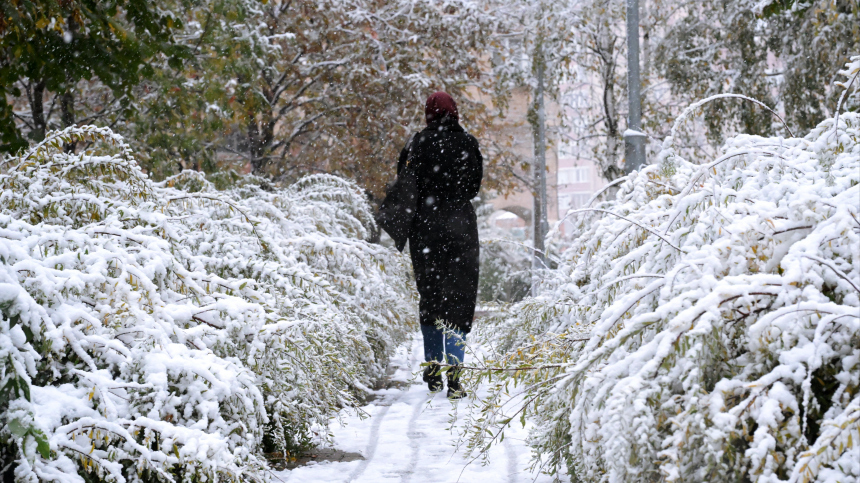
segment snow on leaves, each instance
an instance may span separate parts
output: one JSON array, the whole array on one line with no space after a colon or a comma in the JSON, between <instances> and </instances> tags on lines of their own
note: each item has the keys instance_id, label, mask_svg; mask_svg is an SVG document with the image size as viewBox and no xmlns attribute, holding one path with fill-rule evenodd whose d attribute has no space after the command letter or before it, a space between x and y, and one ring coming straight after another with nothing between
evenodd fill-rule
<instances>
[{"instance_id":1,"label":"snow on leaves","mask_svg":"<svg viewBox=\"0 0 860 483\"><path fill-rule=\"evenodd\" d=\"M495 363L524 370L481 375L497 379L497 394L487 399L482 419L476 421L476 432L511 422L499 413L508 382L520 382L535 425L530 442L546 459L535 463L547 469L564 465L582 481L711 481L804 482L847 481L860 478L860 179L860 114L843 111L837 120L827 119L803 138L736 136L727 142L719 159L694 164L678 156L669 137L656 162L625 179L616 200L570 216L579 227L557 270L548 273L541 296L525 300L483 333L496 345ZM491 436L469 435L472 449L484 449Z\"/></svg>"},{"instance_id":2,"label":"snow on leaves","mask_svg":"<svg viewBox=\"0 0 860 483\"><path fill-rule=\"evenodd\" d=\"M217 192L200 174L189 171L155 185L139 168L123 140L104 128L82 127L51 133L44 141L18 157L7 159L0 173L0 406L0 456L17 464L16 478L33 480L82 481L80 470L107 481L263 480L268 466L262 452L290 452L316 427L324 427L340 408L354 405L357 389L370 384L414 322L410 317L413 293L404 259L390 250L364 242L372 222L368 205L354 184L332 176L310 176L285 189L263 190L252 177L230 192ZM66 154L61 147L72 140L93 143L99 153Z\"/></svg>"}]
</instances>

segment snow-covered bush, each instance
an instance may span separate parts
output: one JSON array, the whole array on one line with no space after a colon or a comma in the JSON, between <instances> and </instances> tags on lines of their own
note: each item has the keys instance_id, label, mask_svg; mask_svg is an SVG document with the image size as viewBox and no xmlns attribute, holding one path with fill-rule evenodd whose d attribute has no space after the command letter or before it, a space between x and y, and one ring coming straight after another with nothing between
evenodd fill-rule
<instances>
[{"instance_id":1,"label":"snow-covered bush","mask_svg":"<svg viewBox=\"0 0 860 483\"><path fill-rule=\"evenodd\" d=\"M717 159L693 163L678 156L671 137L653 164L628 176L615 199L569 214L580 227L559 268L547 276L541 296L524 300L480 333L496 350L485 363L492 367L471 377L496 384L468 436L472 449L480 451L499 439L504 426L526 415L536 423L531 438L539 467L554 472L563 466L580 481L754 481L831 482L860 480L860 113L843 111L802 137L785 138L738 135L728 141ZM518 384L523 398L506 405L512 384ZM855 57L846 74L857 76L860 59Z\"/></svg>"},{"instance_id":2,"label":"snow-covered bush","mask_svg":"<svg viewBox=\"0 0 860 483\"><path fill-rule=\"evenodd\" d=\"M290 452L342 408L354 405L356 395L379 375L387 357L413 326L413 290L403 258L392 250L365 242L373 218L360 190L350 182L331 176L310 176L285 189L264 190L250 179L230 191L216 191L200 174L187 172L156 185L140 170L123 140L105 128L83 127L50 133L44 142L3 164L0 180L0 472L13 468L17 481L167 481L264 480L267 474L263 452ZM63 144L73 140L87 142L94 148L83 154L64 153Z\"/></svg>"},{"instance_id":3,"label":"snow-covered bush","mask_svg":"<svg viewBox=\"0 0 860 483\"><path fill-rule=\"evenodd\" d=\"M510 232L494 225L490 219L496 209L490 203L484 203L479 205L476 211L479 225L480 253L480 263L478 297L480 303L495 302L513 302L521 300L527 293L531 284L531 269L533 248L529 245L528 241L523 242L512 239Z\"/></svg>"}]
</instances>

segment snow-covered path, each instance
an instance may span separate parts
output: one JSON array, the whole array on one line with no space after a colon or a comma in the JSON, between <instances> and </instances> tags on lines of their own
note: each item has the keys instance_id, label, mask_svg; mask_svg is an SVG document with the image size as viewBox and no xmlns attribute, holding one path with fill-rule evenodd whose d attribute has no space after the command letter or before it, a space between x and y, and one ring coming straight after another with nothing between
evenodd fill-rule
<instances>
[{"instance_id":1,"label":"snow-covered path","mask_svg":"<svg viewBox=\"0 0 860 483\"><path fill-rule=\"evenodd\" d=\"M477 461L467 466L467 461L454 445L457 439L456 433L449 430L455 408L461 412L458 424L462 424L462 412L468 409L464 402L457 407L445 397L445 391L433 394L413 371L418 371L422 352L420 336L416 335L409 346L400 350L391 363L394 370L390 380L397 387L375 391L376 400L363 408L371 417L362 420L356 416L345 416L346 426L331 425L335 448L341 451L360 454L365 458L347 462L321 461L277 473L280 480L290 483L329 482L378 482L383 481L421 483L479 482L484 483L547 483L553 479L545 475L537 476L528 472L529 450L523 441L527 432L518 425L506 432L505 441L491 450L489 465L483 466Z\"/></svg>"}]
</instances>

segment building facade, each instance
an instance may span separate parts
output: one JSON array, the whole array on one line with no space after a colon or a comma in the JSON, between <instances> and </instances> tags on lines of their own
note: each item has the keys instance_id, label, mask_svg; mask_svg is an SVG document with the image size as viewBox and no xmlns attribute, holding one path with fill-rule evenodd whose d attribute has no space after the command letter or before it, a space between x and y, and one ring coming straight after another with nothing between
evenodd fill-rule
<instances>
[{"instance_id":1,"label":"building facade","mask_svg":"<svg viewBox=\"0 0 860 483\"><path fill-rule=\"evenodd\" d=\"M558 123L558 106L548 102L547 128L548 148L546 155L547 175L547 216L551 227L565 216L568 210L582 207L592 195L605 185L596 165L591 161L559 156L559 150L562 140ZM532 239L533 192L527 186L523 186L508 196L498 196L490 200L496 211L491 217L490 222L502 229L509 232L513 239ZM532 129L527 120L528 110L531 99L527 90L521 89L513 94L506 117L509 121L498 126L497 131L514 139L514 152L526 159L534 159L534 139ZM533 173L521 173L526 179L533 179ZM567 234L571 226L566 224L563 228Z\"/></svg>"}]
</instances>

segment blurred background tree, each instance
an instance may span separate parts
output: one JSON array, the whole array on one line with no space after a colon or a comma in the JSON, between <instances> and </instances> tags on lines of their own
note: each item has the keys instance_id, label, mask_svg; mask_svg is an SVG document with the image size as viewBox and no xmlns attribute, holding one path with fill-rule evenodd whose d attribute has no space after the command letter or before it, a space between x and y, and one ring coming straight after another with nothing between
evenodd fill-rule
<instances>
[{"instance_id":1,"label":"blurred background tree","mask_svg":"<svg viewBox=\"0 0 860 483\"><path fill-rule=\"evenodd\" d=\"M860 45L860 3L855 0L773 0L767 1L732 0L721 2L688 2L680 4L668 26L663 28L665 36L655 50L658 70L671 85L673 96L690 102L716 94L735 93L750 96L781 110L793 131L804 133L835 112L839 90L833 88L838 72ZM752 104L733 100L709 103L705 110L708 135L714 145L720 145L724 137L741 131L761 135L786 134L774 117Z\"/></svg>"},{"instance_id":2,"label":"blurred background tree","mask_svg":"<svg viewBox=\"0 0 860 483\"><path fill-rule=\"evenodd\" d=\"M78 124L115 124L134 109L133 89L144 79L153 77L155 70L150 62L159 55L170 65L178 69L186 55L186 49L174 41L173 32L182 28L182 21L169 10L162 9L157 3L144 0L114 0L108 1L86 0L10 0L0 4L0 93L7 101L0 108L0 151L13 152L27 145L27 140L41 141L46 131Z\"/></svg>"},{"instance_id":3,"label":"blurred background tree","mask_svg":"<svg viewBox=\"0 0 860 483\"><path fill-rule=\"evenodd\" d=\"M494 164L507 162L503 140L486 138L496 114L479 97L489 89L489 76L481 70L488 35L494 30L494 19L476 2L450 0L426 2L362 0L342 1L189 0L39 1L14 1L3 5L0 35L2 93L7 101L0 112L1 150L14 153L30 139L40 140L46 130L84 123L109 125L130 138L146 170L158 180L187 168L208 173L249 172L283 183L315 171L336 174L357 180L372 199L382 196L397 155L411 133L423 128L423 101L429 93L443 89L459 100L464 126L488 144L486 186L505 192L512 185L504 170L492 169Z\"/></svg>"},{"instance_id":4,"label":"blurred background tree","mask_svg":"<svg viewBox=\"0 0 860 483\"><path fill-rule=\"evenodd\" d=\"M512 174L529 168L529 162L512 155L511 142L492 129L503 115L512 86L533 85L534 65L545 65L547 97L562 104L564 148L580 158L595 160L607 180L618 177L625 115L624 8L622 0L519 2L501 4L487 0L439 0L423 2L404 0L10 0L0 3L0 111L0 152L13 153L50 130L76 124L108 125L128 137L149 174L157 180L185 169L199 170L227 182L246 171L285 183L307 173L326 172L355 179L374 201L380 199L398 153L410 134L423 127L422 101L434 90L446 90L460 101L465 127L479 137L486 155L485 188L504 194L523 181ZM644 127L656 147L681 108L708 95L732 92L757 98L785 113L790 126L797 131L810 128L835 110L836 98L832 86L836 73L860 43L860 3L854 0L683 2L676 0L640 0ZM726 134L742 131L765 134L781 131L770 115L747 103L727 99L705 106L707 139L694 149L715 149ZM544 63L529 62L537 44L544 45ZM502 62L491 62L494 51Z\"/></svg>"},{"instance_id":5,"label":"blurred background tree","mask_svg":"<svg viewBox=\"0 0 860 483\"><path fill-rule=\"evenodd\" d=\"M425 2L356 0L351 2L306 0L261 3L255 0L225 0L205 3L190 11L182 41L194 54L180 74L166 67L157 78L147 83L143 114L134 120L135 136L148 148L145 153L151 171L161 176L186 168L210 171L230 167L286 181L311 172L326 172L352 178L378 198L391 175L393 163L410 134L423 127L423 100L434 90L446 90L460 102L465 126L481 138L492 123L492 112L472 94L483 91L488 80L480 70L483 45L493 26L492 18L470 1ZM490 185L503 186L506 182L488 170Z\"/></svg>"},{"instance_id":6,"label":"blurred background tree","mask_svg":"<svg viewBox=\"0 0 860 483\"><path fill-rule=\"evenodd\" d=\"M685 2L678 0L639 0L643 118L643 129L649 136L651 157L657 153L676 116L691 103L712 95L734 93L756 98L780 112L794 132L809 130L835 111L839 89L832 89L838 72L852 54L860 49L860 3L855 0L733 0L718 2ZM584 0L572 2L567 20L574 33L569 40L573 56L569 84L562 91L562 103L567 112L563 148L571 156L596 162L607 181L621 175L618 167L623 156L621 134L626 127L625 0ZM683 149L695 151L697 156L714 152L726 137L741 132L757 134L787 134L772 115L755 105L732 98L706 104L701 120L689 124L681 141Z\"/></svg>"}]
</instances>

